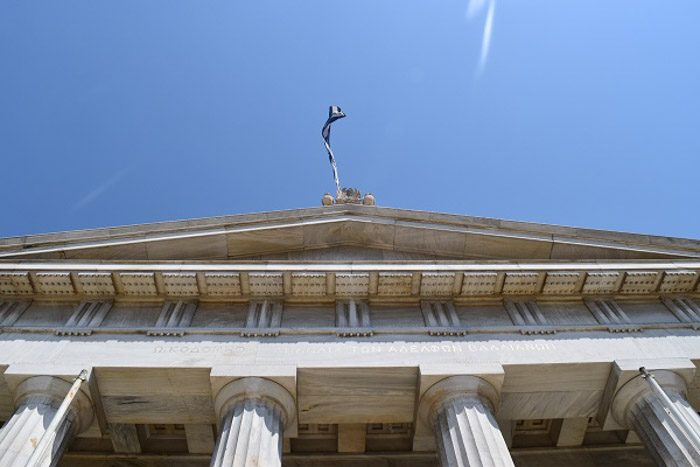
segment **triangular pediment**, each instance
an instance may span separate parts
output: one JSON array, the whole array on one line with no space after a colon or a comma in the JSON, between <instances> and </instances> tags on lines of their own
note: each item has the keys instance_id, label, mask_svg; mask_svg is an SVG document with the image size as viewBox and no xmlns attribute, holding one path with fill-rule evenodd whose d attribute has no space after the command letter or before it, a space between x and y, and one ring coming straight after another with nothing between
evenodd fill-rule
<instances>
[{"instance_id":1,"label":"triangular pediment","mask_svg":"<svg viewBox=\"0 0 700 467\"><path fill-rule=\"evenodd\" d=\"M389 249L383 249L352 245L334 245L311 249L247 256L238 258L240 260L314 262L340 261L363 262L398 261L432 261L437 259L448 260L465 259L457 256L448 256L416 252L408 252Z\"/></svg>"},{"instance_id":2,"label":"triangular pediment","mask_svg":"<svg viewBox=\"0 0 700 467\"><path fill-rule=\"evenodd\" d=\"M272 261L415 261L438 260L615 260L691 258L700 258L700 241L584 229L434 213L349 205L232 216L12 238L0 239L0 260L40 259L139 261L195 261L199 260Z\"/></svg>"}]
</instances>

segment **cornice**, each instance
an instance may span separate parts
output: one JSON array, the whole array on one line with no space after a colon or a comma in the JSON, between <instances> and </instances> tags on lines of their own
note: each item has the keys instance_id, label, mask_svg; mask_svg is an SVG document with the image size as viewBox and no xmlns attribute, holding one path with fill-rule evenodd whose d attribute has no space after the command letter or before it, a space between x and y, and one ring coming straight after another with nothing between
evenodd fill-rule
<instances>
[{"instance_id":1,"label":"cornice","mask_svg":"<svg viewBox=\"0 0 700 467\"><path fill-rule=\"evenodd\" d=\"M375 207L345 205L322 208L312 208L228 216L57 233L0 239L0 257L29 257L33 255L63 254L70 258L70 252L83 249L119 247L143 243L170 242L181 240L223 236L260 231L281 230L318 225L344 223L348 222L382 225L387 227L513 239L532 242L609 249L652 255L684 257L700 257L700 241L696 240L590 229L429 212Z\"/></svg>"},{"instance_id":2,"label":"cornice","mask_svg":"<svg viewBox=\"0 0 700 467\"><path fill-rule=\"evenodd\" d=\"M96 297L238 299L263 298L280 298L299 301L330 300L346 298L401 299L465 299L483 297L541 296L547 297L622 296L689 294L700 292L700 261L576 262L571 263L551 262L528 263L524 262L451 263L431 262L353 263L320 263L262 262L258 263L208 262L24 262L0 262L0 297L49 297L53 298Z\"/></svg>"}]
</instances>

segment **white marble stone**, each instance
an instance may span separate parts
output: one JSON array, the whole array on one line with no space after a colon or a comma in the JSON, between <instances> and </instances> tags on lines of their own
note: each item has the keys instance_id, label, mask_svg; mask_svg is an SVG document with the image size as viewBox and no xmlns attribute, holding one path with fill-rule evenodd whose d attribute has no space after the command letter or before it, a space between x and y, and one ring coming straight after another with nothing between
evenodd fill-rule
<instances>
[{"instance_id":1,"label":"white marble stone","mask_svg":"<svg viewBox=\"0 0 700 467\"><path fill-rule=\"evenodd\" d=\"M186 328L190 326L198 306L196 302L189 302L181 301L165 302L163 306L153 329L150 329L147 334L153 336L183 336Z\"/></svg>"},{"instance_id":2,"label":"white marble stone","mask_svg":"<svg viewBox=\"0 0 700 467\"><path fill-rule=\"evenodd\" d=\"M56 413L58 405L55 400L48 397L33 396L20 404L10 420L5 424L0 432L0 464L4 467L25 467L37 444L44 434L46 428ZM58 428L57 432L48 449L49 455L43 459L40 465L44 467L53 466L57 464L67 445L74 433L72 418L67 418Z\"/></svg>"},{"instance_id":3,"label":"white marble stone","mask_svg":"<svg viewBox=\"0 0 700 467\"><path fill-rule=\"evenodd\" d=\"M370 308L366 301L351 299L347 300L338 300L336 303L336 334L340 337L353 337L370 336L374 333L371 328L371 317Z\"/></svg>"},{"instance_id":4,"label":"white marble stone","mask_svg":"<svg viewBox=\"0 0 700 467\"><path fill-rule=\"evenodd\" d=\"M89 399L83 392L79 391L70 408L66 417L53 433L46 433L63 399L71 388L71 384L59 378L46 376L39 376L26 379L16 389L17 408L11 418L5 423L0 431L0 465L4 467L25 467L45 433L51 437L45 456L35 465L43 467L52 467L58 464L65 449L74 435L81 432L91 423L93 415Z\"/></svg>"},{"instance_id":5,"label":"white marble stone","mask_svg":"<svg viewBox=\"0 0 700 467\"><path fill-rule=\"evenodd\" d=\"M283 437L281 411L280 407L274 403L263 399L255 399L251 398L237 402L224 417L220 435L215 448L211 464L212 467L256 467L261 466L272 467L281 466L282 446Z\"/></svg>"},{"instance_id":6,"label":"white marble stone","mask_svg":"<svg viewBox=\"0 0 700 467\"><path fill-rule=\"evenodd\" d=\"M639 376L626 383L617 393L613 402L613 414L620 424L634 430L658 465L669 466L700 466L700 445L697 441L700 437L700 418L695 410L690 406L685 397L686 384L683 378L671 371L660 370L653 373L674 407L669 407L663 397L653 391L648 381Z\"/></svg>"},{"instance_id":7,"label":"white marble stone","mask_svg":"<svg viewBox=\"0 0 700 467\"><path fill-rule=\"evenodd\" d=\"M215 402L221 422L221 428L210 465L212 467L281 467L284 428L294 421L295 402L287 390L273 381L257 377L247 377L233 381L222 388L216 395Z\"/></svg>"},{"instance_id":8,"label":"white marble stone","mask_svg":"<svg viewBox=\"0 0 700 467\"><path fill-rule=\"evenodd\" d=\"M0 301L0 326L12 326L29 306L31 302L27 301L10 300L8 301Z\"/></svg>"},{"instance_id":9,"label":"white marble stone","mask_svg":"<svg viewBox=\"0 0 700 467\"><path fill-rule=\"evenodd\" d=\"M613 420L612 397L633 376L627 369L611 379L618 362L641 358L649 368L687 369L688 398L698 409L700 378L693 375L700 360L700 311L696 294L700 283L700 242L386 209L351 206L260 214L0 240L0 392L0 418L30 432L39 426L36 409L23 408L13 417L18 379L40 374L68 375L74 368L95 367L91 389L97 421L80 435L83 446L105 441L109 429L116 452L104 455L116 463L139 452L143 424L186 425L171 442L172 454L187 443L188 456L208 460L216 439L212 425L223 429L214 459L222 465L279 465L281 440L286 436L291 463L303 449L295 424L337 426L337 449L362 461L385 445L372 425L412 425L414 438L402 435L393 440L399 448L432 453L438 446L445 465L512 465L502 435L497 429L494 414L507 421L508 432L521 420L537 420L552 428L543 443L584 450L598 438L586 430L602 430L600 439L643 422L652 428L644 443L652 445L670 431L653 401L642 398L626 409L632 414L652 413L641 421L623 416L624 427ZM147 452L162 440L142 440ZM682 358L681 367L669 366L666 360ZM426 422L416 415L423 410L431 414ZM87 304L95 303L113 301L112 308ZM514 442L519 446L526 435L519 431ZM138 461L149 462L151 454L143 453Z\"/></svg>"},{"instance_id":10,"label":"white marble stone","mask_svg":"<svg viewBox=\"0 0 700 467\"><path fill-rule=\"evenodd\" d=\"M135 424L110 424L110 436L113 448L116 453L128 453L132 454L141 453L141 446L137 428Z\"/></svg>"},{"instance_id":11,"label":"white marble stone","mask_svg":"<svg viewBox=\"0 0 700 467\"><path fill-rule=\"evenodd\" d=\"M513 466L505 440L487 403L477 396L463 396L445 402L438 411L435 423L436 436L441 463L443 467L464 466Z\"/></svg>"},{"instance_id":12,"label":"white marble stone","mask_svg":"<svg viewBox=\"0 0 700 467\"><path fill-rule=\"evenodd\" d=\"M566 418L562 420L562 424L557 438L556 445L559 447L565 447L580 446L583 442L588 426L588 418L584 417L579 417L577 418Z\"/></svg>"},{"instance_id":13,"label":"white marble stone","mask_svg":"<svg viewBox=\"0 0 700 467\"><path fill-rule=\"evenodd\" d=\"M499 399L496 389L484 379L473 376L453 376L444 379L432 386L421 398L421 415L431 419L435 435L438 453L442 467L491 466L514 466L505 440L494 415L494 407Z\"/></svg>"},{"instance_id":14,"label":"white marble stone","mask_svg":"<svg viewBox=\"0 0 700 467\"><path fill-rule=\"evenodd\" d=\"M189 452L195 454L211 454L215 445L214 431L212 425L204 424L184 424L188 449Z\"/></svg>"},{"instance_id":15,"label":"white marble stone","mask_svg":"<svg viewBox=\"0 0 700 467\"><path fill-rule=\"evenodd\" d=\"M112 301L98 301L90 300L81 302L75 309L73 313L64 325L55 331L56 335L77 335L86 336L91 334L94 328L99 327L109 312L112 306Z\"/></svg>"},{"instance_id":16,"label":"white marble stone","mask_svg":"<svg viewBox=\"0 0 700 467\"><path fill-rule=\"evenodd\" d=\"M338 424L338 430L337 449L339 453L361 453L365 451L366 447L366 443L367 425L360 423L358 424Z\"/></svg>"}]
</instances>

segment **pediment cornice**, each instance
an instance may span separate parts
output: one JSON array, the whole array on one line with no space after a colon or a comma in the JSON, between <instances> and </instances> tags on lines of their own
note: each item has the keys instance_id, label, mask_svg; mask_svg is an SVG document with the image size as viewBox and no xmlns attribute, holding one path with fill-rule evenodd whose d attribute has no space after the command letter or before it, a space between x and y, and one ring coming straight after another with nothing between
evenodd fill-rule
<instances>
[{"instance_id":1,"label":"pediment cornice","mask_svg":"<svg viewBox=\"0 0 700 467\"><path fill-rule=\"evenodd\" d=\"M700 241L692 240L613 232L435 213L362 206L346 205L153 224L0 239L0 258L55 259L142 260L190 260L263 259L271 255L279 259L280 254L341 246L349 246L433 256L440 259L566 260L700 258Z\"/></svg>"}]
</instances>

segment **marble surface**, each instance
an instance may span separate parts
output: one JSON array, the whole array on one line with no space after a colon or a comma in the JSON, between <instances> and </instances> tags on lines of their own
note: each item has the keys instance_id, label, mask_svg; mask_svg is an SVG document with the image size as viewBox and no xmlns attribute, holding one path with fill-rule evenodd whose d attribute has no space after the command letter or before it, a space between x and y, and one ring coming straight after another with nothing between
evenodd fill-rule
<instances>
[{"instance_id":1,"label":"marble surface","mask_svg":"<svg viewBox=\"0 0 700 467\"><path fill-rule=\"evenodd\" d=\"M106 259L124 258L157 260L172 259L222 259L309 249L334 245L357 245L411 252L428 252L433 255L447 255L459 258L546 259L628 259L685 257L700 258L700 241L556 226L366 206L343 205L330 207L304 209L100 229L0 239L0 258Z\"/></svg>"},{"instance_id":2,"label":"marble surface","mask_svg":"<svg viewBox=\"0 0 700 467\"><path fill-rule=\"evenodd\" d=\"M8 420L15 411L15 391L22 380L39 374L69 378L85 367L92 371L87 391L96 416L75 442L89 450L67 456L68 465L103 465L120 461L120 455L90 451L105 442L120 453L140 454L134 465L165 465L162 457L148 451L160 445L144 436L153 424L183 427L170 445L190 453L169 456L167 465L208 460L222 420L215 401L221 388L247 378L259 378L284 388L294 415L283 433L254 420L277 420L266 399L247 412L260 411L261 417L247 417L249 439L280 446L250 459L292 449L289 439L326 433L333 465L373 465L369 449L401 449L402 453L384 454L385 465L435 465L434 449L445 445L418 416L421 398L435 385L450 377L478 376L494 388L495 396L481 407L484 417L473 418L463 403L442 424L474 427L461 433L466 441L491 432L499 449L486 443L475 455L494 452L507 466L508 443L516 465L645 465L650 458L628 442L640 441L612 413L614 397L639 367L677 372L686 382L688 407L697 410L700 399L700 241L383 208L347 205L0 239L0 419ZM544 439L559 449L519 450L523 439ZM301 466L310 457L289 452L282 463ZM228 436L221 456L231 455L239 438ZM611 439L624 444L613 449L598 442ZM523 428L542 427L543 433Z\"/></svg>"}]
</instances>

